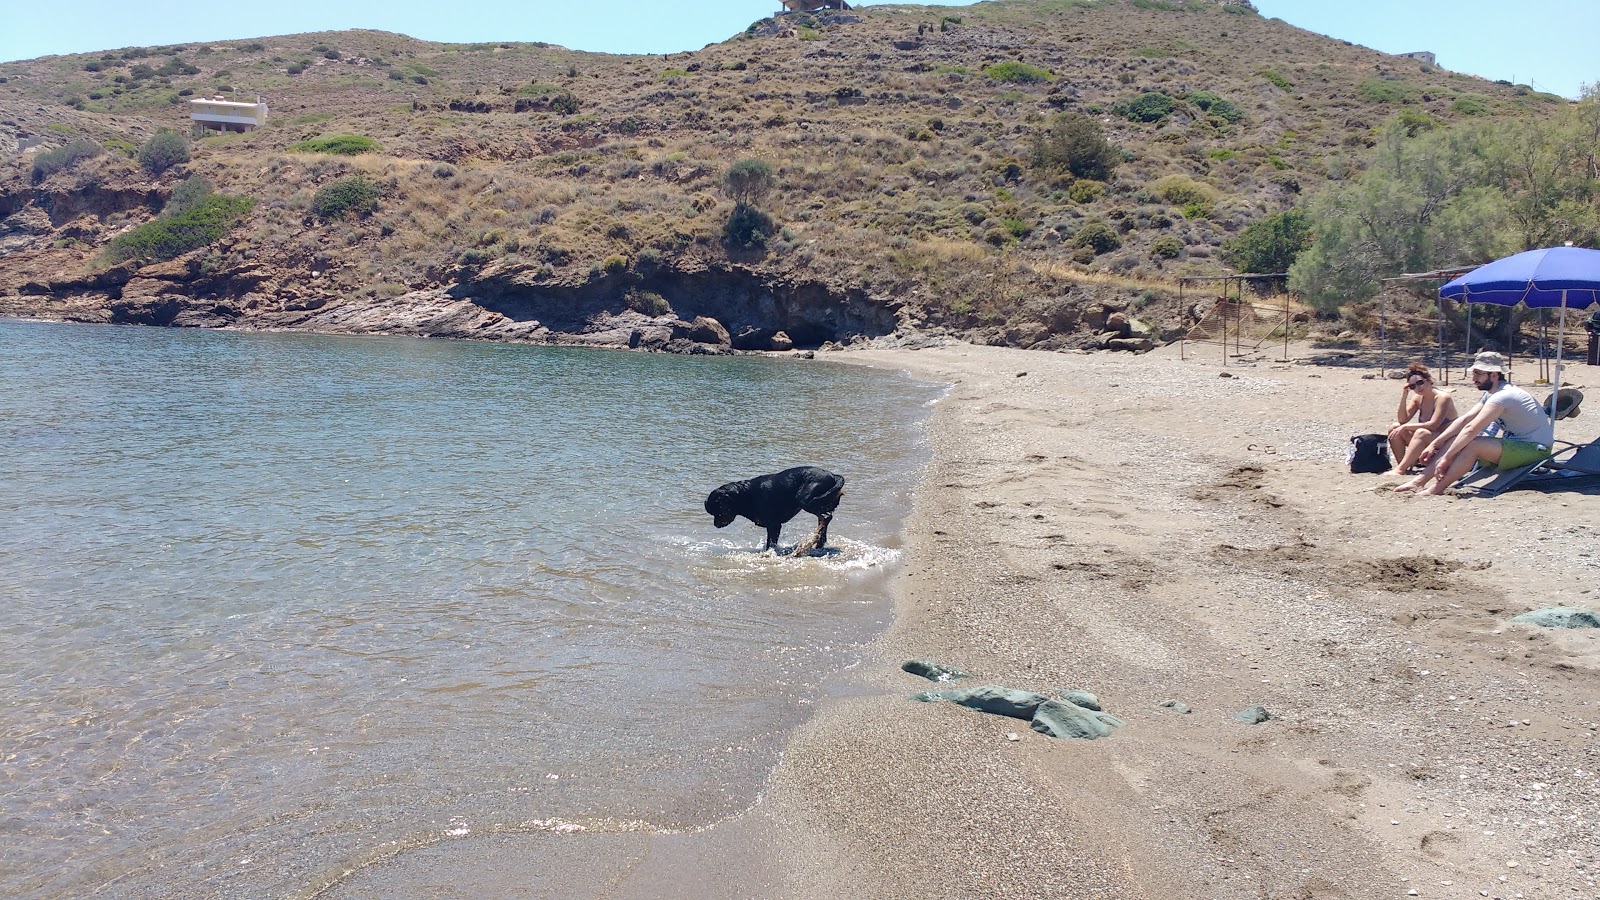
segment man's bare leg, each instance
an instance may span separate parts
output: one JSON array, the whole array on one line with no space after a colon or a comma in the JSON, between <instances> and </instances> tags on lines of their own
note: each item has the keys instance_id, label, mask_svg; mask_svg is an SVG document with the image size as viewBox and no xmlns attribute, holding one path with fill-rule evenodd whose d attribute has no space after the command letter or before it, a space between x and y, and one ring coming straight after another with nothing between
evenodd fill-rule
<instances>
[{"instance_id":1,"label":"man's bare leg","mask_svg":"<svg viewBox=\"0 0 1600 900\"><path fill-rule=\"evenodd\" d=\"M1499 439L1481 437L1472 441L1456 458L1450 467L1427 493L1434 495L1440 495L1464 476L1478 463L1492 466L1499 462L1503 448Z\"/></svg>"}]
</instances>

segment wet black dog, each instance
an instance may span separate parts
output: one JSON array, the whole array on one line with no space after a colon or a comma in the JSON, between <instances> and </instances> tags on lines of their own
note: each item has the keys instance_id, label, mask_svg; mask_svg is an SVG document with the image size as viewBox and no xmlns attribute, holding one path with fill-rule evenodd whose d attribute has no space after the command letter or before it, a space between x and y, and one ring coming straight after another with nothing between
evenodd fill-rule
<instances>
[{"instance_id":1,"label":"wet black dog","mask_svg":"<svg viewBox=\"0 0 1600 900\"><path fill-rule=\"evenodd\" d=\"M712 515L715 528L725 527L741 515L767 531L766 542L763 548L776 550L782 526L802 510L818 516L817 532L792 550L793 555L824 548L829 524L842 496L844 483L843 477L817 467L803 466L724 485L711 492L705 502L705 510Z\"/></svg>"}]
</instances>

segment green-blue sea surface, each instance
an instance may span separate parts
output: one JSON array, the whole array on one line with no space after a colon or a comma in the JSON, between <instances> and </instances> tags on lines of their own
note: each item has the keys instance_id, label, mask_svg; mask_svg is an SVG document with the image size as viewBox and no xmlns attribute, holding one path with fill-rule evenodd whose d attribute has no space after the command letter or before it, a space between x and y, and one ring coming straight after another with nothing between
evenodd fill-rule
<instances>
[{"instance_id":1,"label":"green-blue sea surface","mask_svg":"<svg viewBox=\"0 0 1600 900\"><path fill-rule=\"evenodd\" d=\"M920 430L938 389L885 371L790 359L688 357L442 341L0 322L0 896L290 896L379 857L478 833L698 828L749 806L790 730L890 615L885 586L926 448ZM791 559L758 553L763 532L744 520L718 532L700 505L718 483L802 464L824 465L848 478L826 556ZM816 521L804 513L785 528L783 544L801 541Z\"/></svg>"}]
</instances>

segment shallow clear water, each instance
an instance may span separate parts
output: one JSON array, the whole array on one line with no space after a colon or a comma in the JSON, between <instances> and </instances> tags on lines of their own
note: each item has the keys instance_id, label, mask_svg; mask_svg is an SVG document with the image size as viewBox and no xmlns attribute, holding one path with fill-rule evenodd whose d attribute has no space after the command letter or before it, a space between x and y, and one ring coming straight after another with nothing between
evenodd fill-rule
<instances>
[{"instance_id":1,"label":"shallow clear water","mask_svg":"<svg viewBox=\"0 0 1600 900\"><path fill-rule=\"evenodd\" d=\"M0 896L277 896L311 889L377 853L491 831L699 827L749 805L787 730L888 615L884 584L897 555L897 532L925 452L919 429L936 389L887 373L790 359L716 359L419 340L230 333L0 322L0 835ZM790 560L757 553L763 532L743 520L717 532L700 504L716 484L798 464L825 465L848 478L827 556ZM816 521L804 513L785 528L784 544L800 541Z\"/></svg>"}]
</instances>

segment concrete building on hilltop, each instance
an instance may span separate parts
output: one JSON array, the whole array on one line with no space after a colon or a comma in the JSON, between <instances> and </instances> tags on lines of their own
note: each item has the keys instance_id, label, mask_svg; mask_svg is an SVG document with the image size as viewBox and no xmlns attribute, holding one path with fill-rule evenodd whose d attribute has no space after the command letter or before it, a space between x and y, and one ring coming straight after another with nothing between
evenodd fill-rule
<instances>
[{"instance_id":1,"label":"concrete building on hilltop","mask_svg":"<svg viewBox=\"0 0 1600 900\"><path fill-rule=\"evenodd\" d=\"M1430 51L1416 51L1396 54L1401 57L1417 60L1427 65L1437 67L1436 54Z\"/></svg>"},{"instance_id":2,"label":"concrete building on hilltop","mask_svg":"<svg viewBox=\"0 0 1600 900\"><path fill-rule=\"evenodd\" d=\"M196 129L224 132L248 132L264 126L268 115L268 106L258 98L252 103L225 100L220 95L211 98L190 100L191 118Z\"/></svg>"},{"instance_id":3,"label":"concrete building on hilltop","mask_svg":"<svg viewBox=\"0 0 1600 900\"><path fill-rule=\"evenodd\" d=\"M784 10L788 12L811 12L823 10L850 10L851 6L844 0L780 0Z\"/></svg>"}]
</instances>

